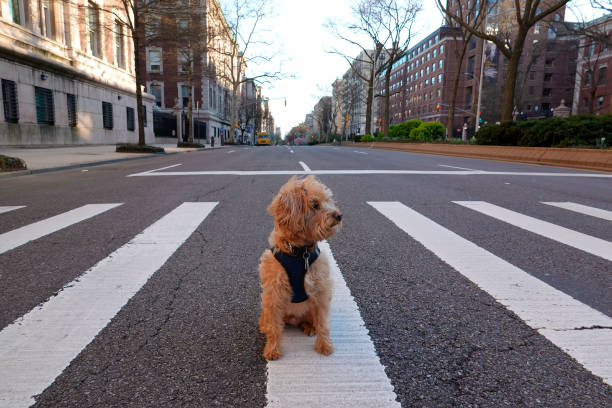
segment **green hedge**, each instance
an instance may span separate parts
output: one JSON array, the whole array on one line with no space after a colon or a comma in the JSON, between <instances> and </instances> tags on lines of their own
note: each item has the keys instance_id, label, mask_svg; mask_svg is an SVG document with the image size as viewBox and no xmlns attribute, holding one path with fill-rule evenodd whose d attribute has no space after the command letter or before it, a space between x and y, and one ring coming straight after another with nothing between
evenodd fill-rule
<instances>
[{"instance_id":1,"label":"green hedge","mask_svg":"<svg viewBox=\"0 0 612 408\"><path fill-rule=\"evenodd\" d=\"M410 141L423 142L428 142L433 141L440 140L444 139L445 131L445 127L441 123L437 122L424 122L417 127L411 130L409 137Z\"/></svg>"},{"instance_id":2,"label":"green hedge","mask_svg":"<svg viewBox=\"0 0 612 408\"><path fill-rule=\"evenodd\" d=\"M423 122L417 119L418 120L412 120L408 121L395 125L391 125L389 128L389 137L393 139L396 138L409 140L409 136L412 130L418 128Z\"/></svg>"},{"instance_id":3,"label":"green hedge","mask_svg":"<svg viewBox=\"0 0 612 408\"><path fill-rule=\"evenodd\" d=\"M2 155L0 155L0 171L7 171L26 170L27 166L23 160L19 158Z\"/></svg>"},{"instance_id":4,"label":"green hedge","mask_svg":"<svg viewBox=\"0 0 612 408\"><path fill-rule=\"evenodd\" d=\"M509 121L496 125L483 125L476 134L476 144L489 145L496 145L542 147L556 147L601 146L601 137L606 138L605 144L609 144L612 133L612 115L578 115L567 118L553 118L549 119L518 122Z\"/></svg>"}]
</instances>

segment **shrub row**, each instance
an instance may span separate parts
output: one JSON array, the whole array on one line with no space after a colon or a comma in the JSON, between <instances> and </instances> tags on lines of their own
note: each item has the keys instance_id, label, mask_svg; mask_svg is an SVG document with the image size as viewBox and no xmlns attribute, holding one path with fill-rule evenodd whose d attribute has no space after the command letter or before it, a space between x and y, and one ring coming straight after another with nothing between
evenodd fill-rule
<instances>
[{"instance_id":1,"label":"shrub row","mask_svg":"<svg viewBox=\"0 0 612 408\"><path fill-rule=\"evenodd\" d=\"M444 139L445 129L441 123L437 122L423 122L419 120L411 120L395 125L391 125L389 128L389 137L385 140L383 132L377 132L374 137L370 135L361 136L359 141L363 142L382 141L401 141L424 142L430 142Z\"/></svg>"},{"instance_id":2,"label":"shrub row","mask_svg":"<svg viewBox=\"0 0 612 408\"><path fill-rule=\"evenodd\" d=\"M519 122L507 121L497 125L483 125L476 134L476 143L485 145L525 146L532 147L576 147L580 146L593 147L602 145L602 138L605 138L604 144L609 144L612 133L612 115L578 115L567 118L552 118L544 120L523 121Z\"/></svg>"},{"instance_id":3,"label":"shrub row","mask_svg":"<svg viewBox=\"0 0 612 408\"><path fill-rule=\"evenodd\" d=\"M164 149L160 147L152 146L148 145L128 144L116 144L116 152L129 153L164 153Z\"/></svg>"},{"instance_id":4,"label":"shrub row","mask_svg":"<svg viewBox=\"0 0 612 408\"><path fill-rule=\"evenodd\" d=\"M27 166L23 160L19 158L6 156L4 155L0 155L0 171L7 171L26 170Z\"/></svg>"}]
</instances>

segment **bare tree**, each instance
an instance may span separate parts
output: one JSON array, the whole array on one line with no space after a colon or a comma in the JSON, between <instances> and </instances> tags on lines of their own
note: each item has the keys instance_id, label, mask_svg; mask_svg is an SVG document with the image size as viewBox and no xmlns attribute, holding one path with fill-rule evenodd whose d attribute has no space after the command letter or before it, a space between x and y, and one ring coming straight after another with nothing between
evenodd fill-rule
<instances>
[{"instance_id":1,"label":"bare tree","mask_svg":"<svg viewBox=\"0 0 612 408\"><path fill-rule=\"evenodd\" d=\"M389 41L390 32L383 32L382 20L378 19L371 9L377 6L378 1L368 0L362 0L352 8L352 14L355 21L344 26L339 25L335 20L331 20L326 23L326 27L331 31L334 36L362 50L356 59L336 49L328 51L342 57L348 62L352 72L367 83L366 110L366 123L365 134L372 134L372 126L371 122L374 98L375 73L378 61L383 51L383 45ZM367 38L367 43L363 44L359 38Z\"/></svg>"},{"instance_id":2,"label":"bare tree","mask_svg":"<svg viewBox=\"0 0 612 408\"><path fill-rule=\"evenodd\" d=\"M388 137L390 120L390 77L395 63L405 56L412 36L412 28L417 14L421 9L420 3L416 0L373 0L373 6L368 12L370 21L380 21L382 28L382 38L388 38L388 43L381 43L386 55L385 62L376 70L376 74L384 73L383 110L382 124L385 137Z\"/></svg>"},{"instance_id":3,"label":"bare tree","mask_svg":"<svg viewBox=\"0 0 612 408\"><path fill-rule=\"evenodd\" d=\"M448 20L459 25L476 36L495 44L508 60L508 69L506 73L501 120L511 120L512 116L518 67L529 30L536 24L565 6L570 0L503 0L483 1L479 2L479 12L491 17L487 24L479 27L473 27L465 17L463 18L442 4L442 0L436 0L440 9L446 14ZM457 9L466 4L468 0L457 0Z\"/></svg>"},{"instance_id":4,"label":"bare tree","mask_svg":"<svg viewBox=\"0 0 612 408\"><path fill-rule=\"evenodd\" d=\"M454 45L453 49L457 65L457 70L454 75L450 97L448 113L446 139L452 136L454 129L453 125L454 121L457 94L461 77L465 74L463 70L463 65L468 49L474 38L474 34L462 26L458 26L453 33L453 41ZM458 9L459 17L477 30L484 22L486 15L483 13L479 13L477 1L473 1L467 9L461 7ZM471 71L466 74L474 76L473 66Z\"/></svg>"},{"instance_id":5,"label":"bare tree","mask_svg":"<svg viewBox=\"0 0 612 408\"><path fill-rule=\"evenodd\" d=\"M230 134L229 139L230 143L234 143L234 132L238 110L238 101L241 84L247 81L254 81L260 83L283 77L281 71L265 71L256 73L247 77L245 73L248 66L255 68L266 62L271 62L278 53L269 52L272 44L266 37L267 32L263 27L263 23L271 14L271 4L265 0L229 0L223 4L223 12L227 26L227 32L219 31L209 31L210 35L217 38L215 52L221 56L217 76L229 84L231 92L230 121Z\"/></svg>"}]
</instances>

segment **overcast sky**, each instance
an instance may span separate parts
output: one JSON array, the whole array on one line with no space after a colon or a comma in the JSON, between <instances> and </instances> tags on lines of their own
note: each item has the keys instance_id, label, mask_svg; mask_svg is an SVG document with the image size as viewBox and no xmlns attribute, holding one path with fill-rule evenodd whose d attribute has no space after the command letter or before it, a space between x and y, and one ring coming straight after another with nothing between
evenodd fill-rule
<instances>
[{"instance_id":1,"label":"overcast sky","mask_svg":"<svg viewBox=\"0 0 612 408\"><path fill-rule=\"evenodd\" d=\"M288 78L264 85L264 95L270 98L271 111L276 123L280 127L283 136L293 127L304 121L305 115L310 112L322 96L331 95L331 83L337 78L342 76L348 68L348 63L339 56L325 52L335 47L355 57L360 51L334 38L323 25L332 18L338 22L351 20L351 6L357 0L311 0L306 2L298 1L276 0L275 16L267 20L265 26L274 34L275 40L274 49L278 51L273 70L281 66L284 73L294 75L294 78ZM433 0L423 0L423 10L418 14L411 47L442 24L443 19ZM589 19L601 15L590 8L587 0L574 0L572 7ZM566 12L566 21L576 21L575 12ZM253 71L247 73L252 75L257 68L253 67Z\"/></svg>"}]
</instances>

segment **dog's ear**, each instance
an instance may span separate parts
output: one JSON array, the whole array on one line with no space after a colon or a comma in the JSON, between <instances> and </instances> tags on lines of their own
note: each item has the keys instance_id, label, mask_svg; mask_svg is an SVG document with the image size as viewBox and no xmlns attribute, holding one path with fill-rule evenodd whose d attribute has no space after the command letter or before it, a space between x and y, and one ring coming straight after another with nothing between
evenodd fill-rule
<instances>
[{"instance_id":1,"label":"dog's ear","mask_svg":"<svg viewBox=\"0 0 612 408\"><path fill-rule=\"evenodd\" d=\"M305 204L305 197L306 193L302 184L302 181L293 176L281 189L267 209L268 213L272 216L278 224L289 227L291 224L295 224L292 229L296 229L298 223L303 219Z\"/></svg>"}]
</instances>

